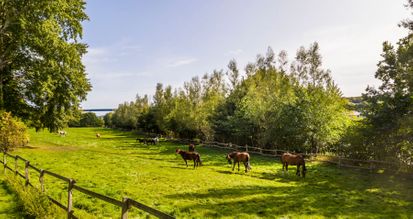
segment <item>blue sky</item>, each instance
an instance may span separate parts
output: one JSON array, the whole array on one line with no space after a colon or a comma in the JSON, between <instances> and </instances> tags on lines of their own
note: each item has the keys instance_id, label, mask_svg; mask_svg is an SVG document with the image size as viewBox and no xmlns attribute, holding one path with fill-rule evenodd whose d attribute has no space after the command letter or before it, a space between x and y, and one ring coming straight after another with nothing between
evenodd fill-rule
<instances>
[{"instance_id":1,"label":"blue sky","mask_svg":"<svg viewBox=\"0 0 413 219\"><path fill-rule=\"evenodd\" d=\"M315 41L319 42L323 59L324 67L331 70L333 78L346 96L360 95L368 85L377 85L374 75L380 57L382 41L393 42L406 35L407 31L396 26L401 20L409 17L410 13L404 6L406 0L348 0L344 1L332 0L293 0L289 1L275 0L210 0L206 1L196 0L149 0L145 1L129 0L116 1L110 0L87 0L86 11L90 18L84 25L83 41L89 45L88 54L83 58L89 78L93 87L86 101L82 103L83 108L97 108L116 107L120 103L134 100L136 95L153 94L157 82L178 87L195 76L200 76L215 69L225 69L230 59L236 59L241 70L247 62L254 61L257 54L265 53L269 45L276 53L285 49L292 60L299 46L306 46Z\"/></svg>"}]
</instances>

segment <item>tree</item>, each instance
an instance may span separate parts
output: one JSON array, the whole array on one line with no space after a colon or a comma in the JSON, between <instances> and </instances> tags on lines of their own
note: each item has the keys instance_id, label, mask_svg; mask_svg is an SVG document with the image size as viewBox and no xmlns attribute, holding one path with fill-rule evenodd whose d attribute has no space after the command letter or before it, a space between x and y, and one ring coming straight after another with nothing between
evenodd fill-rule
<instances>
[{"instance_id":1,"label":"tree","mask_svg":"<svg viewBox=\"0 0 413 219\"><path fill-rule=\"evenodd\" d=\"M1 113L0 111L0 147L1 151L6 152L10 151L11 150L16 147L26 145L28 142L28 136L27 129L23 122L16 118L12 117L11 113L6 112L2 111Z\"/></svg>"},{"instance_id":2,"label":"tree","mask_svg":"<svg viewBox=\"0 0 413 219\"><path fill-rule=\"evenodd\" d=\"M105 114L103 118L105 127L112 128L113 126L112 119L113 113L111 112L106 114Z\"/></svg>"},{"instance_id":3,"label":"tree","mask_svg":"<svg viewBox=\"0 0 413 219\"><path fill-rule=\"evenodd\" d=\"M346 150L351 150L355 151L354 156L365 158L381 159L399 161L408 164L413 163L413 74L413 22L410 20L404 20L400 25L409 29L407 37L401 38L395 46L388 42L383 43L382 61L379 61L375 77L383 83L377 88L371 87L367 87L366 92L362 95L361 114L364 118L357 126L353 128L346 139L347 146ZM413 0L408 0L408 7L413 8Z\"/></svg>"},{"instance_id":4,"label":"tree","mask_svg":"<svg viewBox=\"0 0 413 219\"><path fill-rule=\"evenodd\" d=\"M1 0L0 5L0 110L5 110L10 112L26 121L30 121L30 124L38 129L47 128L51 131L55 131L66 123L78 108L80 101L84 100L91 86L86 77L85 68L81 60L82 55L86 53L86 45L79 42L82 36L82 22L88 19L85 13L85 4L84 0L31 1L27 0L16 1L12 0Z\"/></svg>"}]
</instances>

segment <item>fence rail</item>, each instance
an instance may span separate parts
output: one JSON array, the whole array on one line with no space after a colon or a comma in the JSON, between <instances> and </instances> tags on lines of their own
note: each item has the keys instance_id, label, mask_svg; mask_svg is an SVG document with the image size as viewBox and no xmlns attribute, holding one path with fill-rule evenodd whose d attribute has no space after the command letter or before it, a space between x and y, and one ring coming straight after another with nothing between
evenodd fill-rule
<instances>
[{"instance_id":1,"label":"fence rail","mask_svg":"<svg viewBox=\"0 0 413 219\"><path fill-rule=\"evenodd\" d=\"M175 218L165 213L150 207L142 203L136 201L132 199L125 197L120 201L115 199L92 191L76 185L76 181L70 178L65 177L53 172L36 167L29 163L31 162L18 155L14 156L8 153L3 153L3 160L0 160L4 167L4 173L9 170L25 180L25 185L35 188L31 182L30 184L30 176L29 167L39 173L40 191L44 194L44 176L48 175L68 183L68 198L67 205L63 204L49 196L47 196L50 201L67 212L67 218L72 219L78 218L74 215L73 204L73 198L72 193L74 189L82 193L92 197L97 198L108 203L121 207L121 218L124 219L128 218L128 212L131 207L137 208L145 212L162 219L172 219ZM25 165L24 170L24 174L20 173L18 169L18 162L19 160L23 161ZM8 165L7 161L7 157L14 159L15 164L13 169Z\"/></svg>"},{"instance_id":2,"label":"fence rail","mask_svg":"<svg viewBox=\"0 0 413 219\"><path fill-rule=\"evenodd\" d=\"M364 169L372 171L376 169L378 165L395 166L397 164L393 163L384 161L372 160L368 160L352 159L338 156L334 156L322 155L323 156L329 157L332 159L324 160L315 158L320 154L305 154L313 158L310 160L315 160L323 162L327 162L332 164L336 164L339 167L346 167L351 168ZM267 149L256 147L246 145L242 146L230 143L222 143L214 141L203 142L203 145L218 148L225 149L229 149L244 150L250 153L255 154L259 154L264 156L277 157L281 157L282 154L289 151L281 150ZM354 165L354 163L358 164L360 165ZM347 164L351 162L353 164ZM413 167L408 166L411 168Z\"/></svg>"}]
</instances>

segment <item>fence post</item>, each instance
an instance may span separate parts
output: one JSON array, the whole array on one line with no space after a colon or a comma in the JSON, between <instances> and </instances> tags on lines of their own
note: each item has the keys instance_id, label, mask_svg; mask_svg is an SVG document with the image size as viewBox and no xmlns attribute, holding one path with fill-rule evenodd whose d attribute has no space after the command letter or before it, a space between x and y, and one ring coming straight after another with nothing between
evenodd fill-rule
<instances>
[{"instance_id":1,"label":"fence post","mask_svg":"<svg viewBox=\"0 0 413 219\"><path fill-rule=\"evenodd\" d=\"M127 219L128 217L128 211L130 207L129 200L127 197L123 197L122 202L123 202L122 211L121 219Z\"/></svg>"},{"instance_id":2,"label":"fence post","mask_svg":"<svg viewBox=\"0 0 413 219\"><path fill-rule=\"evenodd\" d=\"M44 193L44 170L42 169L40 170L40 174L39 179L41 188L41 192Z\"/></svg>"},{"instance_id":3,"label":"fence post","mask_svg":"<svg viewBox=\"0 0 413 219\"><path fill-rule=\"evenodd\" d=\"M18 157L16 154L15 159L15 175L17 175L18 171Z\"/></svg>"},{"instance_id":4,"label":"fence post","mask_svg":"<svg viewBox=\"0 0 413 219\"><path fill-rule=\"evenodd\" d=\"M68 200L67 211L67 215L68 219L71 219L73 213L72 206L73 203L72 196L73 185L75 184L75 180L71 179L69 180L68 191Z\"/></svg>"},{"instance_id":5,"label":"fence post","mask_svg":"<svg viewBox=\"0 0 413 219\"><path fill-rule=\"evenodd\" d=\"M248 152L248 145L246 143L245 148L246 152Z\"/></svg>"},{"instance_id":6,"label":"fence post","mask_svg":"<svg viewBox=\"0 0 413 219\"><path fill-rule=\"evenodd\" d=\"M29 184L29 163L31 162L27 161L25 163L25 179L26 183L25 181L25 186L28 186Z\"/></svg>"}]
</instances>

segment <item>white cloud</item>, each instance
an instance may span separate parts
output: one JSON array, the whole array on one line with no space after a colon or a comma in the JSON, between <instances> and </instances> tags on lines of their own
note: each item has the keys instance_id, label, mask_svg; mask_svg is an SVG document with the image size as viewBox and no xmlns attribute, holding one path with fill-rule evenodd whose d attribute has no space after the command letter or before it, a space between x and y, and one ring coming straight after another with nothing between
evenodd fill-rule
<instances>
[{"instance_id":1,"label":"white cloud","mask_svg":"<svg viewBox=\"0 0 413 219\"><path fill-rule=\"evenodd\" d=\"M176 60L167 65L167 67L177 67L190 64L195 62L198 61L196 58L181 58L183 59Z\"/></svg>"},{"instance_id":2,"label":"white cloud","mask_svg":"<svg viewBox=\"0 0 413 219\"><path fill-rule=\"evenodd\" d=\"M87 49L89 50L88 51L83 58L83 62L84 62L86 66L91 65L97 64L105 62L109 62L115 60L111 57L110 56L110 52L108 48L100 47L91 47Z\"/></svg>"}]
</instances>

